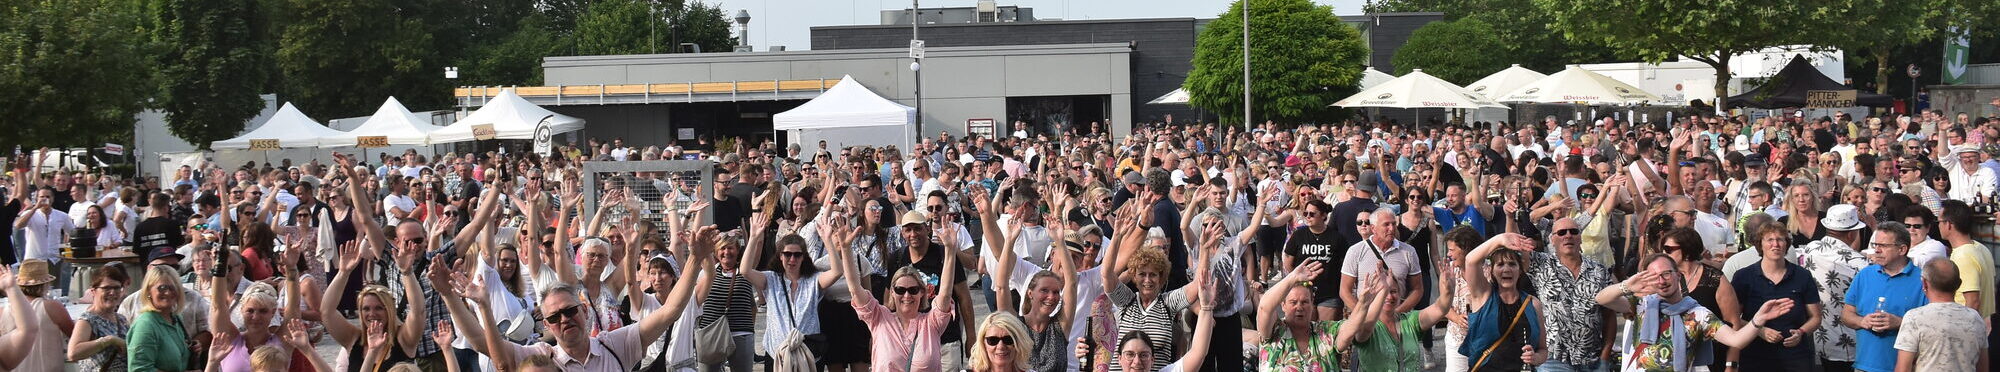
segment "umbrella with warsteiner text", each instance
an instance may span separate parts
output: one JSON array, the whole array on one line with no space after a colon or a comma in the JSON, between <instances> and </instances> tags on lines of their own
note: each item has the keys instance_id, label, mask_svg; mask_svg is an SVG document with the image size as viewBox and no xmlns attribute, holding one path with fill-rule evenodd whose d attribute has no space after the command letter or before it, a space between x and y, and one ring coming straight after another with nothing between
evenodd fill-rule
<instances>
[{"instance_id":1,"label":"umbrella with warsteiner text","mask_svg":"<svg viewBox=\"0 0 2000 372\"><path fill-rule=\"evenodd\" d=\"M1420 68L1405 75L1362 90L1362 91L1334 103L1334 106L1353 108L1358 107L1403 108L1415 109L1424 108L1466 109L1479 108L1505 108L1505 106L1475 94L1463 88L1423 72Z\"/></svg>"},{"instance_id":2,"label":"umbrella with warsteiner text","mask_svg":"<svg viewBox=\"0 0 2000 372\"><path fill-rule=\"evenodd\" d=\"M1661 98L1631 85L1598 73L1586 70L1577 65L1569 65L1564 70L1519 87L1514 90L1499 97L1495 101L1511 103L1545 103L1556 104L1563 103L1593 105L1626 105L1661 101Z\"/></svg>"}]
</instances>

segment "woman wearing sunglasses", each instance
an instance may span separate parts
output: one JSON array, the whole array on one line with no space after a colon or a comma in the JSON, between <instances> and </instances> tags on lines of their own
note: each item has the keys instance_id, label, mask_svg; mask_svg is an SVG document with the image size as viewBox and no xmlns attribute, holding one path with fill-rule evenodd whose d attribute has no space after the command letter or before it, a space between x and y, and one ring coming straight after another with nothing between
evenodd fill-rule
<instances>
[{"instance_id":1,"label":"woman wearing sunglasses","mask_svg":"<svg viewBox=\"0 0 2000 372\"><path fill-rule=\"evenodd\" d=\"M851 303L857 315L868 326L871 336L871 361L875 371L900 372L917 371L936 372L941 370L941 340L945 327L957 319L951 297L952 291L935 289L928 276L914 266L903 267L889 277L890 294L887 305L874 301L875 295L862 283L851 244L858 230L850 229L833 232L830 240L834 258L849 289L855 292ZM943 270L942 277L936 283L954 283L954 277L959 270ZM944 254L942 267L957 267L957 254ZM931 311L923 312L921 300L929 296ZM945 245L955 245L955 239L945 239Z\"/></svg>"}]
</instances>

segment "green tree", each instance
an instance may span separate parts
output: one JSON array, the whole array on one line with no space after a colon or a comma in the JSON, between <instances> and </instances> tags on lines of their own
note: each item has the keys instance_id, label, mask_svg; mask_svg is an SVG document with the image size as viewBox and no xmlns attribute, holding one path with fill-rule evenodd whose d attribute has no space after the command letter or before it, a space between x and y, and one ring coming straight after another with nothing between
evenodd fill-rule
<instances>
[{"instance_id":1,"label":"green tree","mask_svg":"<svg viewBox=\"0 0 2000 372\"><path fill-rule=\"evenodd\" d=\"M1424 69L1426 73L1459 85L1469 84L1487 75L1508 67L1510 63L1501 55L1478 48L1466 48L1471 45L1498 45L1503 44L1491 26L1475 18L1466 18L1455 21L1433 22L1415 30L1404 45L1398 48L1391 61L1395 68L1394 74L1400 76L1414 69Z\"/></svg>"},{"instance_id":2,"label":"green tree","mask_svg":"<svg viewBox=\"0 0 2000 372\"><path fill-rule=\"evenodd\" d=\"M1369 50L1362 42L1358 30L1340 20L1329 6L1316 5L1309 0L1254 0L1250 19L1252 99L1254 119L1297 121L1315 118L1334 111L1327 105L1355 91ZM1240 123L1243 118L1242 4L1244 0L1239 0L1207 25L1198 37L1192 68L1185 83L1191 98L1190 105L1216 113L1224 122Z\"/></svg>"},{"instance_id":3,"label":"green tree","mask_svg":"<svg viewBox=\"0 0 2000 372\"><path fill-rule=\"evenodd\" d=\"M169 0L161 16L162 21L156 37L167 45L161 58L163 85L162 107L166 114L169 130L176 136L206 150L210 142L229 138L243 129L244 121L255 116L265 105L259 94L265 92L273 61L264 45L267 30L258 4L252 0Z\"/></svg>"},{"instance_id":4,"label":"green tree","mask_svg":"<svg viewBox=\"0 0 2000 372\"><path fill-rule=\"evenodd\" d=\"M670 45L677 46L683 42L699 44L704 52L730 52L738 42L731 32L732 22L718 4L713 5L698 1L694 1L666 12L668 24L673 25L666 31L670 36Z\"/></svg>"},{"instance_id":5,"label":"green tree","mask_svg":"<svg viewBox=\"0 0 2000 372\"><path fill-rule=\"evenodd\" d=\"M689 52L681 48L680 43L695 43L705 52L730 52L736 43L730 32L731 22L718 6L706 4L699 1L687 2L672 0L654 3L642 0L597 0L578 20L574 31L575 53L581 55L662 53Z\"/></svg>"},{"instance_id":6,"label":"green tree","mask_svg":"<svg viewBox=\"0 0 2000 372\"><path fill-rule=\"evenodd\" d=\"M583 55L644 54L663 52L671 50L657 32L660 19L656 11L648 4L639 0L601 0L595 2L577 21L575 32L576 54Z\"/></svg>"},{"instance_id":7,"label":"green tree","mask_svg":"<svg viewBox=\"0 0 2000 372\"><path fill-rule=\"evenodd\" d=\"M1750 1L1712 0L1619 0L1609 4L1599 0L1532 0L1552 20L1555 26L1567 39L1596 42L1654 63L1664 62L1679 56L1706 64L1715 69L1714 90L1717 97L1728 97L1727 85L1731 77L1729 63L1733 55L1757 51L1768 47L1812 42L1812 37L1829 33L1836 29L1857 26L1819 8L1819 2L1811 0L1772 0ZM1728 109L1726 99L1718 99L1717 108Z\"/></svg>"},{"instance_id":8,"label":"green tree","mask_svg":"<svg viewBox=\"0 0 2000 372\"><path fill-rule=\"evenodd\" d=\"M142 8L122 0L37 0L0 3L0 118L5 118L5 134L0 136L0 147L11 149L13 145L38 146L95 146L103 142L128 143L133 127L133 118L154 91L152 64L149 60L150 41L141 33L132 32L146 23Z\"/></svg>"},{"instance_id":9,"label":"green tree","mask_svg":"<svg viewBox=\"0 0 2000 372\"><path fill-rule=\"evenodd\" d=\"M319 118L334 118L366 115L379 106L384 98L392 96L413 108L448 106L451 102L449 83L443 80L443 66L424 19L402 16L396 2L389 0L347 0L341 1L289 0L288 4L294 20L283 28L277 59L286 81L281 97L298 106L302 111Z\"/></svg>"},{"instance_id":10,"label":"green tree","mask_svg":"<svg viewBox=\"0 0 2000 372\"><path fill-rule=\"evenodd\" d=\"M542 85L542 61L545 56L557 55L566 48L561 36L546 27L546 18L540 15L532 15L522 21L512 33L501 35L499 39L474 47L464 61L457 65L461 68L460 79L455 83L471 86L494 85Z\"/></svg>"},{"instance_id":11,"label":"green tree","mask_svg":"<svg viewBox=\"0 0 2000 372\"><path fill-rule=\"evenodd\" d=\"M1493 33L1501 42L1478 47L1480 51L1534 70L1548 72L1558 71L1568 64L1614 62L1621 61L1620 56L1610 49L1587 40L1568 40L1559 32L1552 30L1546 15L1529 0L1375 0L1363 6L1370 13L1397 12L1443 12L1446 20L1477 19L1491 26Z\"/></svg>"}]
</instances>

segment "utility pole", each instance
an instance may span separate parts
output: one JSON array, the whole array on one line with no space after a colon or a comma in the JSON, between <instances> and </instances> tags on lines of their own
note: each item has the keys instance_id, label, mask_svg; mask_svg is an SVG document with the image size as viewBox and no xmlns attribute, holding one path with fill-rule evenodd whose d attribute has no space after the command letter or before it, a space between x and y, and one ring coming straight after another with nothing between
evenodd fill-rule
<instances>
[{"instance_id":1,"label":"utility pole","mask_svg":"<svg viewBox=\"0 0 2000 372\"><path fill-rule=\"evenodd\" d=\"M1249 42L1249 22L1250 0L1240 0L1242 4L1242 28L1243 86L1244 124L1246 132L1253 127L1252 118L1251 99L1250 49Z\"/></svg>"},{"instance_id":2,"label":"utility pole","mask_svg":"<svg viewBox=\"0 0 2000 372\"><path fill-rule=\"evenodd\" d=\"M920 142L923 135L922 102L922 75L921 70L922 42L918 35L919 17L919 0L912 0L912 5L910 11L910 18L912 34L911 41L911 56L913 60L911 68L914 75L915 91L914 109L916 117L914 126L912 146Z\"/></svg>"}]
</instances>

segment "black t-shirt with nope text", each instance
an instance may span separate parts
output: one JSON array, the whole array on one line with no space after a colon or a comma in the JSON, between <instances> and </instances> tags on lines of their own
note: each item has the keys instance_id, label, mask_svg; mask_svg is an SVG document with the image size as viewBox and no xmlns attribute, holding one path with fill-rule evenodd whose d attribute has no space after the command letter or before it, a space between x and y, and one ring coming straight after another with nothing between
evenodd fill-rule
<instances>
[{"instance_id":1,"label":"black t-shirt with nope text","mask_svg":"<svg viewBox=\"0 0 2000 372\"><path fill-rule=\"evenodd\" d=\"M1324 267L1320 275L1312 280L1315 302L1338 297L1339 271L1340 261L1345 257L1348 244L1342 244L1342 239L1336 229L1329 226L1322 232L1314 233L1309 227L1296 229L1287 241L1284 252L1288 255L1296 258L1296 264L1302 264L1313 261L1320 262Z\"/></svg>"}]
</instances>

